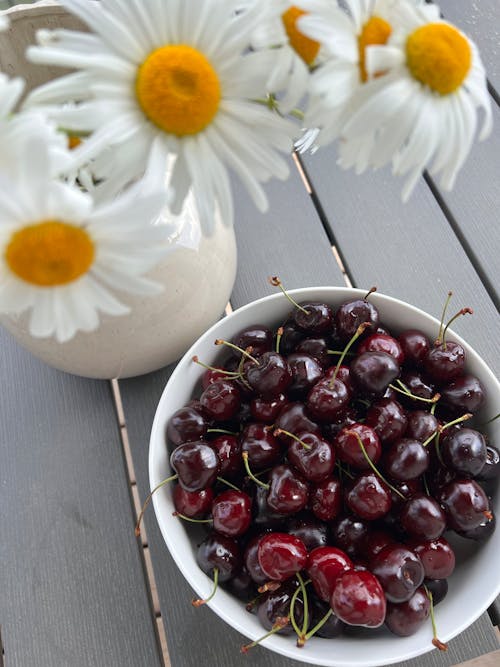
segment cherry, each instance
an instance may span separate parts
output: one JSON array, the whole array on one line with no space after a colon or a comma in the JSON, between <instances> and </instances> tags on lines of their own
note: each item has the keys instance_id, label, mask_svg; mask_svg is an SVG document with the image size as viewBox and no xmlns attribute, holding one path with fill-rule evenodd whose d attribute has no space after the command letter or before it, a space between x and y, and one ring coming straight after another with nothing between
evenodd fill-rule
<instances>
[{"instance_id":1,"label":"cherry","mask_svg":"<svg viewBox=\"0 0 500 667\"><path fill-rule=\"evenodd\" d=\"M240 331L231 341L235 347L231 347L231 352L239 359L242 355L236 348L240 348L244 350L251 348L252 354L258 356L272 349L273 341L273 335L270 329L264 325L258 325L249 326Z\"/></svg>"},{"instance_id":2,"label":"cherry","mask_svg":"<svg viewBox=\"0 0 500 667\"><path fill-rule=\"evenodd\" d=\"M227 581L233 577L241 568L242 562L240 550L237 541L229 537L213 532L202 541L197 550L196 555L197 562L201 570L210 577L214 578L214 570L218 570L218 581L223 582Z\"/></svg>"},{"instance_id":3,"label":"cherry","mask_svg":"<svg viewBox=\"0 0 500 667\"><path fill-rule=\"evenodd\" d=\"M448 591L448 583L446 579L437 580L425 579L424 584L429 591L432 595L433 605L435 606L445 598Z\"/></svg>"},{"instance_id":4,"label":"cherry","mask_svg":"<svg viewBox=\"0 0 500 667\"><path fill-rule=\"evenodd\" d=\"M274 423L282 408L288 403L288 399L286 395L281 393L270 399L265 399L259 396L252 399L250 403L250 411L253 418L257 421L269 424Z\"/></svg>"},{"instance_id":5,"label":"cherry","mask_svg":"<svg viewBox=\"0 0 500 667\"><path fill-rule=\"evenodd\" d=\"M253 501L252 504L254 513L253 524L259 528L276 528L281 526L286 518L283 514L276 512L270 508L267 502L268 490L267 488L256 484L253 481L249 480L251 484L251 493Z\"/></svg>"},{"instance_id":6,"label":"cherry","mask_svg":"<svg viewBox=\"0 0 500 667\"><path fill-rule=\"evenodd\" d=\"M172 452L170 459L170 465L178 475L179 483L185 490L193 492L199 491L208 487L214 483L219 472L220 464L217 455L207 442L201 441L183 443Z\"/></svg>"},{"instance_id":7,"label":"cherry","mask_svg":"<svg viewBox=\"0 0 500 667\"><path fill-rule=\"evenodd\" d=\"M167 438L169 442L174 448L186 442L201 439L203 438L208 427L208 423L204 416L197 410L191 407L183 407L174 412L172 416L168 420L166 432Z\"/></svg>"},{"instance_id":8,"label":"cherry","mask_svg":"<svg viewBox=\"0 0 500 667\"><path fill-rule=\"evenodd\" d=\"M270 474L269 483L269 490L267 496L267 502L270 508L276 512L286 515L294 514L301 510L306 506L308 498L308 486L306 480L297 472L287 465L283 464L273 468Z\"/></svg>"},{"instance_id":9,"label":"cherry","mask_svg":"<svg viewBox=\"0 0 500 667\"><path fill-rule=\"evenodd\" d=\"M180 484L176 484L173 490L173 502L176 511L181 514L190 518L202 518L206 516L211 509L214 494L211 487L192 492L185 490Z\"/></svg>"},{"instance_id":10,"label":"cherry","mask_svg":"<svg viewBox=\"0 0 500 667\"><path fill-rule=\"evenodd\" d=\"M466 413L476 413L484 405L485 399L485 390L478 378L469 374L463 374L452 381L441 389L442 404L455 415L460 415Z\"/></svg>"},{"instance_id":11,"label":"cherry","mask_svg":"<svg viewBox=\"0 0 500 667\"><path fill-rule=\"evenodd\" d=\"M261 539L267 533L259 533L252 538L247 544L243 553L243 562L246 569L253 582L258 585L262 585L268 581L268 577L263 572L258 560L258 546Z\"/></svg>"},{"instance_id":12,"label":"cherry","mask_svg":"<svg viewBox=\"0 0 500 667\"><path fill-rule=\"evenodd\" d=\"M380 479L374 472L368 472L359 475L350 486L346 494L345 501L348 508L354 513L364 519L369 520L374 520L380 518L389 512L392 504L390 490Z\"/></svg>"},{"instance_id":13,"label":"cherry","mask_svg":"<svg viewBox=\"0 0 500 667\"><path fill-rule=\"evenodd\" d=\"M458 473L474 477L481 473L487 459L487 455L486 442L484 436L476 430L469 428L461 428L445 436L441 442L440 449L443 458L446 465Z\"/></svg>"},{"instance_id":14,"label":"cherry","mask_svg":"<svg viewBox=\"0 0 500 667\"><path fill-rule=\"evenodd\" d=\"M312 356L303 352L295 352L286 357L292 373L292 382L288 390L290 395L294 397L300 397L309 391L312 387L323 375L323 369L319 362Z\"/></svg>"},{"instance_id":15,"label":"cherry","mask_svg":"<svg viewBox=\"0 0 500 667\"><path fill-rule=\"evenodd\" d=\"M448 541L443 536L436 539L424 541L411 541L409 544L410 548L418 555L423 565L426 579L445 579L451 575L454 570L455 564L455 554Z\"/></svg>"},{"instance_id":16,"label":"cherry","mask_svg":"<svg viewBox=\"0 0 500 667\"><path fill-rule=\"evenodd\" d=\"M290 617L290 608L293 595L299 585L296 579L290 579L285 581L275 590L271 590L265 593L259 601L257 609L257 614L260 622L265 629L270 631L282 619ZM300 596L295 600L294 609L294 616L298 625L302 626L304 615L304 605ZM289 621L282 628L277 631L277 634L290 635L294 633L293 627Z\"/></svg>"},{"instance_id":17,"label":"cherry","mask_svg":"<svg viewBox=\"0 0 500 667\"><path fill-rule=\"evenodd\" d=\"M248 362L245 365L245 376L247 381L253 390L265 398L269 399L277 396L287 390L292 381L292 372L285 358L280 354L274 351L270 351L262 354L258 359L258 363Z\"/></svg>"},{"instance_id":18,"label":"cherry","mask_svg":"<svg viewBox=\"0 0 500 667\"><path fill-rule=\"evenodd\" d=\"M334 420L341 410L347 406L351 397L351 393L346 384L337 378L330 380L326 379L320 380L312 387L307 397L306 403L308 412L313 419L322 422L326 422Z\"/></svg>"},{"instance_id":19,"label":"cherry","mask_svg":"<svg viewBox=\"0 0 500 667\"><path fill-rule=\"evenodd\" d=\"M385 352L369 351L361 354L355 357L350 366L350 375L354 384L362 393L372 395L382 395L386 390L390 383L398 377L400 373L400 367L396 360L389 354Z\"/></svg>"},{"instance_id":20,"label":"cherry","mask_svg":"<svg viewBox=\"0 0 500 667\"><path fill-rule=\"evenodd\" d=\"M240 393L234 382L227 380L218 380L208 385L200 397L200 402L207 414L213 419L220 421L228 421L239 411L241 401Z\"/></svg>"},{"instance_id":21,"label":"cherry","mask_svg":"<svg viewBox=\"0 0 500 667\"><path fill-rule=\"evenodd\" d=\"M437 538L442 534L446 527L446 517L438 502L434 498L421 493L417 493L407 500L400 513L400 519L402 527L407 533L413 537L421 538L429 540L433 540Z\"/></svg>"},{"instance_id":22,"label":"cherry","mask_svg":"<svg viewBox=\"0 0 500 667\"><path fill-rule=\"evenodd\" d=\"M397 603L404 602L410 599L418 587L422 584L424 577L424 568L418 556L412 551L403 545L397 544L389 544L380 551L370 562L370 569L379 580L384 590L388 601Z\"/></svg>"},{"instance_id":23,"label":"cherry","mask_svg":"<svg viewBox=\"0 0 500 667\"><path fill-rule=\"evenodd\" d=\"M293 320L287 320L281 328L282 330L279 349L281 354L288 354L295 350L301 341L305 339L305 333L299 329Z\"/></svg>"},{"instance_id":24,"label":"cherry","mask_svg":"<svg viewBox=\"0 0 500 667\"><path fill-rule=\"evenodd\" d=\"M226 370L222 368L217 368L207 368L206 369L202 376L202 389L205 390L209 385L218 380L228 379L228 374ZM194 357L194 360L198 361L198 357Z\"/></svg>"},{"instance_id":25,"label":"cherry","mask_svg":"<svg viewBox=\"0 0 500 667\"><path fill-rule=\"evenodd\" d=\"M419 330L413 329L409 329L402 332L397 338L405 357L406 364L419 365L425 360L430 350L430 344L428 338Z\"/></svg>"},{"instance_id":26,"label":"cherry","mask_svg":"<svg viewBox=\"0 0 500 667\"><path fill-rule=\"evenodd\" d=\"M282 450L281 444L273 434L271 429L267 428L264 424L256 423L252 423L247 425L241 435L241 452L247 452L249 463L252 470L263 470L273 465L281 458Z\"/></svg>"},{"instance_id":27,"label":"cherry","mask_svg":"<svg viewBox=\"0 0 500 667\"><path fill-rule=\"evenodd\" d=\"M428 439L431 435L437 431L438 425L438 419L432 414L424 410L407 411L407 427L405 433L406 437L415 439L423 442Z\"/></svg>"},{"instance_id":28,"label":"cherry","mask_svg":"<svg viewBox=\"0 0 500 667\"><path fill-rule=\"evenodd\" d=\"M300 439L292 442L288 449L288 461L309 481L317 483L327 479L333 471L335 463L335 454L332 445L320 436L313 433L300 433Z\"/></svg>"},{"instance_id":29,"label":"cherry","mask_svg":"<svg viewBox=\"0 0 500 667\"><path fill-rule=\"evenodd\" d=\"M490 513L488 499L484 491L478 483L473 480L461 479L452 481L441 489L438 498L445 509L449 525L452 529L459 531L469 531L478 527Z\"/></svg>"},{"instance_id":30,"label":"cherry","mask_svg":"<svg viewBox=\"0 0 500 667\"><path fill-rule=\"evenodd\" d=\"M330 602L332 608L337 617L347 624L375 628L381 626L384 622L386 614L386 599L382 588L376 576L367 571L361 571L349 570L337 578Z\"/></svg>"},{"instance_id":31,"label":"cherry","mask_svg":"<svg viewBox=\"0 0 500 667\"><path fill-rule=\"evenodd\" d=\"M388 475L394 479L400 481L404 481L417 478L425 472L429 466L430 458L428 450L420 441L410 438L400 438L393 443L388 450L385 456L384 463L384 468Z\"/></svg>"},{"instance_id":32,"label":"cherry","mask_svg":"<svg viewBox=\"0 0 500 667\"><path fill-rule=\"evenodd\" d=\"M481 471L477 476L477 480L487 480L496 479L500 474L500 452L498 448L488 444L486 446L486 459L485 464Z\"/></svg>"},{"instance_id":33,"label":"cherry","mask_svg":"<svg viewBox=\"0 0 500 667\"><path fill-rule=\"evenodd\" d=\"M335 438L334 443L337 455L340 460L361 470L366 470L370 467L364 454L354 433L360 437L366 453L372 462L376 464L380 458L381 452L381 446L379 438L374 429L361 423L355 423L341 429Z\"/></svg>"},{"instance_id":34,"label":"cherry","mask_svg":"<svg viewBox=\"0 0 500 667\"><path fill-rule=\"evenodd\" d=\"M401 400L411 408L415 407L423 404L418 399L412 397L418 397L422 399L430 400L435 394L435 384L428 379L420 370L417 369L405 370L401 375L401 382L412 396L409 396L400 394Z\"/></svg>"},{"instance_id":35,"label":"cherry","mask_svg":"<svg viewBox=\"0 0 500 667\"><path fill-rule=\"evenodd\" d=\"M349 555L353 559L360 557L362 553L364 541L369 531L368 523L357 517L348 515L336 519L332 524L332 539L333 545L338 547Z\"/></svg>"},{"instance_id":36,"label":"cherry","mask_svg":"<svg viewBox=\"0 0 500 667\"><path fill-rule=\"evenodd\" d=\"M362 341L357 349L357 353L360 354L371 351L384 352L388 354L394 358L400 367L404 361L404 353L399 341L387 333L373 333Z\"/></svg>"},{"instance_id":37,"label":"cherry","mask_svg":"<svg viewBox=\"0 0 500 667\"><path fill-rule=\"evenodd\" d=\"M325 601L329 601L333 592L334 586L338 577L345 572L353 568L353 563L347 554L338 548L329 546L325 546L314 549L309 553L305 569L309 577L318 596Z\"/></svg>"},{"instance_id":38,"label":"cherry","mask_svg":"<svg viewBox=\"0 0 500 667\"><path fill-rule=\"evenodd\" d=\"M397 604L389 602L387 605L387 610L385 622L390 631L399 636L409 636L417 632L420 627L426 622L430 614L430 600L424 588L420 587L415 592L410 599L402 603Z\"/></svg>"},{"instance_id":39,"label":"cherry","mask_svg":"<svg viewBox=\"0 0 500 667\"><path fill-rule=\"evenodd\" d=\"M324 368L331 364L331 360L328 344L326 339L322 337L312 338L308 337L298 343L298 344L295 348L295 353L304 353L309 355L316 359L320 365Z\"/></svg>"},{"instance_id":40,"label":"cherry","mask_svg":"<svg viewBox=\"0 0 500 667\"><path fill-rule=\"evenodd\" d=\"M436 381L442 384L446 383L462 374L465 366L465 350L461 345L455 342L440 343L430 350L424 362L425 371Z\"/></svg>"},{"instance_id":41,"label":"cherry","mask_svg":"<svg viewBox=\"0 0 500 667\"><path fill-rule=\"evenodd\" d=\"M496 518L492 511L489 516L484 518L478 526L465 530L458 530L458 534L465 538L480 542L487 540L494 532L496 525Z\"/></svg>"},{"instance_id":42,"label":"cherry","mask_svg":"<svg viewBox=\"0 0 500 667\"><path fill-rule=\"evenodd\" d=\"M324 521L330 521L337 517L341 510L342 504L342 494L340 481L336 478L330 477L312 486L309 495L309 505L311 510L316 517Z\"/></svg>"},{"instance_id":43,"label":"cherry","mask_svg":"<svg viewBox=\"0 0 500 667\"><path fill-rule=\"evenodd\" d=\"M335 317L336 332L341 340L346 341L352 338L360 324L367 322L369 326L366 331L375 331L379 324L379 313L375 306L365 299L356 299L342 304L337 310Z\"/></svg>"},{"instance_id":44,"label":"cherry","mask_svg":"<svg viewBox=\"0 0 500 667\"><path fill-rule=\"evenodd\" d=\"M312 302L305 302L300 304L300 307L293 311L292 317L298 328L308 333L317 334L322 334L331 332L333 326L333 318L334 316L332 307L326 303Z\"/></svg>"},{"instance_id":45,"label":"cherry","mask_svg":"<svg viewBox=\"0 0 500 667\"><path fill-rule=\"evenodd\" d=\"M402 437L407 427L408 420L404 410L400 403L396 400L388 398L383 398L373 402L366 415L365 424L372 427L379 437L383 444L388 444Z\"/></svg>"},{"instance_id":46,"label":"cherry","mask_svg":"<svg viewBox=\"0 0 500 667\"><path fill-rule=\"evenodd\" d=\"M212 516L214 529L220 534L231 537L236 537L245 533L249 528L251 521L251 511L252 503L250 497L245 492L229 489L215 497L212 506Z\"/></svg>"},{"instance_id":47,"label":"cherry","mask_svg":"<svg viewBox=\"0 0 500 667\"><path fill-rule=\"evenodd\" d=\"M277 581L283 581L301 570L305 567L307 560L307 550L302 540L292 535L286 533L276 532L265 534L259 542L257 551L258 561L263 572L270 580Z\"/></svg>"},{"instance_id":48,"label":"cherry","mask_svg":"<svg viewBox=\"0 0 500 667\"><path fill-rule=\"evenodd\" d=\"M286 433L294 433L307 432L321 434L321 428L307 416L305 405L301 402L293 402L287 404L280 412L275 423L278 433L278 439L285 444L291 444L294 440Z\"/></svg>"},{"instance_id":49,"label":"cherry","mask_svg":"<svg viewBox=\"0 0 500 667\"><path fill-rule=\"evenodd\" d=\"M315 517L304 512L303 514L290 517L286 524L286 532L297 537L303 541L308 551L308 552L316 548L327 545L328 539L328 528L326 524Z\"/></svg>"},{"instance_id":50,"label":"cherry","mask_svg":"<svg viewBox=\"0 0 500 667\"><path fill-rule=\"evenodd\" d=\"M222 476L233 477L242 471L241 451L241 444L239 440L236 436L223 434L210 441L210 446L216 451L220 464L219 474Z\"/></svg>"},{"instance_id":51,"label":"cherry","mask_svg":"<svg viewBox=\"0 0 500 667\"><path fill-rule=\"evenodd\" d=\"M331 613L331 609L330 605L320 600L315 595L311 601L311 621L310 625L314 627L329 613L327 620L323 624L320 629L316 631L315 636L329 639L337 637L343 632L345 625L335 614Z\"/></svg>"},{"instance_id":52,"label":"cherry","mask_svg":"<svg viewBox=\"0 0 500 667\"><path fill-rule=\"evenodd\" d=\"M382 530L371 530L366 535L362 545L362 556L368 561L378 554L383 548L390 544L394 544L395 542L394 538L388 531Z\"/></svg>"}]
</instances>

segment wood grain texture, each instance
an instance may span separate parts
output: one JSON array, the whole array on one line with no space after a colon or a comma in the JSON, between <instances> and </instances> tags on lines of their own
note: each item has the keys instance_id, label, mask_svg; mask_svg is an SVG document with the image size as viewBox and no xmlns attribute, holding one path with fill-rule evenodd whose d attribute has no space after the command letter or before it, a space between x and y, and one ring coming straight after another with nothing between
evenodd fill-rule
<instances>
[{"instance_id":1,"label":"wood grain texture","mask_svg":"<svg viewBox=\"0 0 500 667\"><path fill-rule=\"evenodd\" d=\"M17 346L7 334L0 333L0 370L5 382L0 408L0 499L2 506L2 538L0 546L0 618L6 663L11 667L94 667L99 665L160 667L155 627L138 546L133 533L134 522L117 423L108 383L80 379L49 368Z\"/></svg>"}]
</instances>

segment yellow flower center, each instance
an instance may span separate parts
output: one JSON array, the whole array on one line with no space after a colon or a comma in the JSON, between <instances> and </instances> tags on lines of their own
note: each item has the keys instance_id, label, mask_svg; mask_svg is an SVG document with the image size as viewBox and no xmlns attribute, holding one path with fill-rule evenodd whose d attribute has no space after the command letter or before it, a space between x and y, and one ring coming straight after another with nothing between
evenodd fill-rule
<instances>
[{"instance_id":1,"label":"yellow flower center","mask_svg":"<svg viewBox=\"0 0 500 667\"><path fill-rule=\"evenodd\" d=\"M55 220L49 220L24 227L13 234L7 246L5 253L5 259L11 271L24 281L42 287L48 287L70 283L86 273L94 261L94 245L86 231L73 225Z\"/></svg>"},{"instance_id":2,"label":"yellow flower center","mask_svg":"<svg viewBox=\"0 0 500 667\"><path fill-rule=\"evenodd\" d=\"M70 150L72 150L78 147L82 142L81 138L75 135L74 135L69 134L67 138L67 145Z\"/></svg>"},{"instance_id":3,"label":"yellow flower center","mask_svg":"<svg viewBox=\"0 0 500 667\"><path fill-rule=\"evenodd\" d=\"M296 52L304 61L307 65L312 65L316 58L320 48L320 44L306 36L298 30L296 23L298 18L308 12L293 6L282 14L282 19L290 44Z\"/></svg>"},{"instance_id":4,"label":"yellow flower center","mask_svg":"<svg viewBox=\"0 0 500 667\"><path fill-rule=\"evenodd\" d=\"M406 44L406 51L407 65L414 78L442 95L451 93L460 87L470 69L472 56L471 49L467 39L453 26L443 23L431 23L417 29L409 35Z\"/></svg>"},{"instance_id":5,"label":"yellow flower center","mask_svg":"<svg viewBox=\"0 0 500 667\"><path fill-rule=\"evenodd\" d=\"M366 67L366 47L372 45L385 45L392 31L391 25L383 19L374 15L364 24L361 32L358 36L359 62L360 74L361 82L366 82L368 78ZM381 72L376 75L383 74Z\"/></svg>"},{"instance_id":6,"label":"yellow flower center","mask_svg":"<svg viewBox=\"0 0 500 667\"><path fill-rule=\"evenodd\" d=\"M221 88L218 76L212 65L202 53L186 44L164 46L152 51L139 68L136 80L136 95L141 108L149 120L165 132L180 136L197 134L209 125L218 110L221 97Z\"/></svg>"}]
</instances>

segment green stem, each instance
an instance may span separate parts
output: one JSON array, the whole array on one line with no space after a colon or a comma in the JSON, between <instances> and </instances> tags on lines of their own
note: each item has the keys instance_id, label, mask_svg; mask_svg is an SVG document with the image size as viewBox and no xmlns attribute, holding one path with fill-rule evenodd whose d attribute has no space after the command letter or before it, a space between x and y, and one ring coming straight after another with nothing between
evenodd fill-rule
<instances>
[{"instance_id":1,"label":"green stem","mask_svg":"<svg viewBox=\"0 0 500 667\"><path fill-rule=\"evenodd\" d=\"M309 450L311 450L311 446L306 443L297 436L288 431L284 430L285 429L278 428L273 431L273 435L276 437L282 434L286 435L302 445L304 449Z\"/></svg>"},{"instance_id":2,"label":"green stem","mask_svg":"<svg viewBox=\"0 0 500 667\"><path fill-rule=\"evenodd\" d=\"M297 303L289 294L285 289L281 281L278 276L272 276L269 280L271 285L279 288L287 299L297 308L305 314L308 315L309 311Z\"/></svg>"},{"instance_id":3,"label":"green stem","mask_svg":"<svg viewBox=\"0 0 500 667\"><path fill-rule=\"evenodd\" d=\"M441 397L439 393L437 393L430 399L418 396L410 392L408 388L399 380L396 380L401 387L398 387L392 383L388 386L395 391L415 400L421 401L423 402L435 404Z\"/></svg>"},{"instance_id":4,"label":"green stem","mask_svg":"<svg viewBox=\"0 0 500 667\"><path fill-rule=\"evenodd\" d=\"M430 604L430 615L432 627L433 634L433 638L432 642L434 646L440 650L445 651L448 649L448 645L440 641L437 636L437 630L435 618L434 609L433 596L431 591L424 584L424 589L429 600Z\"/></svg>"},{"instance_id":5,"label":"green stem","mask_svg":"<svg viewBox=\"0 0 500 667\"><path fill-rule=\"evenodd\" d=\"M362 322L358 327L355 333L347 344L342 353L338 361L334 372L330 382L330 388L333 388L335 380L338 374L340 367L346 356L349 350L355 342L370 325L370 322Z\"/></svg>"},{"instance_id":6,"label":"green stem","mask_svg":"<svg viewBox=\"0 0 500 667\"><path fill-rule=\"evenodd\" d=\"M219 476L218 475L217 480L229 487L237 491L241 491L242 490L224 478Z\"/></svg>"},{"instance_id":7,"label":"green stem","mask_svg":"<svg viewBox=\"0 0 500 667\"><path fill-rule=\"evenodd\" d=\"M142 521L145 512L148 506L151 501L153 494L162 487L168 483L177 479L178 475L176 474L165 479L161 482L150 492L145 501L143 505L135 526L135 536L138 537L140 536L140 525Z\"/></svg>"},{"instance_id":8,"label":"green stem","mask_svg":"<svg viewBox=\"0 0 500 667\"><path fill-rule=\"evenodd\" d=\"M211 519L197 519L189 517L179 512L176 511L171 514L185 521L193 523L211 523L214 521Z\"/></svg>"},{"instance_id":9,"label":"green stem","mask_svg":"<svg viewBox=\"0 0 500 667\"><path fill-rule=\"evenodd\" d=\"M218 587L218 579L219 571L217 567L214 570L214 574L213 583L214 581L213 589L210 595L205 599L197 599L192 601L193 606L198 607L211 601L215 595Z\"/></svg>"},{"instance_id":10,"label":"green stem","mask_svg":"<svg viewBox=\"0 0 500 667\"><path fill-rule=\"evenodd\" d=\"M303 604L304 609L303 613L303 617L302 632L298 639L297 646L302 647L305 643L307 630L309 623L308 599L306 587L307 584L304 581L299 572L298 571L296 575L299 582L300 588L302 592ZM306 582L309 583L309 580Z\"/></svg>"},{"instance_id":11,"label":"green stem","mask_svg":"<svg viewBox=\"0 0 500 667\"><path fill-rule=\"evenodd\" d=\"M214 344L218 346L220 345L224 345L228 347L237 351L252 361L257 365L260 365L259 361L255 358L247 351L232 343L221 339L216 339Z\"/></svg>"},{"instance_id":12,"label":"green stem","mask_svg":"<svg viewBox=\"0 0 500 667\"><path fill-rule=\"evenodd\" d=\"M443 309L441 317L439 329L438 334L436 341L436 344L440 344L442 341L442 335L444 323L444 320L446 313L448 307L452 296L452 291L449 291Z\"/></svg>"},{"instance_id":13,"label":"green stem","mask_svg":"<svg viewBox=\"0 0 500 667\"><path fill-rule=\"evenodd\" d=\"M266 489L270 488L269 484L264 483L255 476L250 469L248 459L248 453L243 451L242 455L244 466L246 471L248 475L252 481Z\"/></svg>"},{"instance_id":14,"label":"green stem","mask_svg":"<svg viewBox=\"0 0 500 667\"><path fill-rule=\"evenodd\" d=\"M319 631L325 624L333 613L333 609L329 609L328 611L312 629L305 635L305 639L307 640L309 639Z\"/></svg>"},{"instance_id":15,"label":"green stem","mask_svg":"<svg viewBox=\"0 0 500 667\"><path fill-rule=\"evenodd\" d=\"M357 432L350 430L345 432L347 436L348 435L353 435L358 441L358 443L367 462L373 471L392 491L398 495L404 500L407 498L397 489L386 480L376 467L368 455L361 439L361 438Z\"/></svg>"}]
</instances>

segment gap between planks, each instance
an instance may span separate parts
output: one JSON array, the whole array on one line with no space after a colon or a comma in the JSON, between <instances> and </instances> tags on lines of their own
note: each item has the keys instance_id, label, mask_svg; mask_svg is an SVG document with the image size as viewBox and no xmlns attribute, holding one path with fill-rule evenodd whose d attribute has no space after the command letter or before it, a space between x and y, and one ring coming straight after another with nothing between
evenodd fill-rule
<instances>
[{"instance_id":1,"label":"gap between planks","mask_svg":"<svg viewBox=\"0 0 500 667\"><path fill-rule=\"evenodd\" d=\"M143 561L150 593L152 607L155 619L157 633L160 645L164 667L171 667L165 628L162 617L153 566L144 524L141 525L141 540ZM110 382L120 431L121 441L125 459L127 472L133 503L134 512L137 520L142 508L136 481L136 476L129 441L125 417L118 380L114 379ZM0 667L5 667L1 661Z\"/></svg>"}]
</instances>

